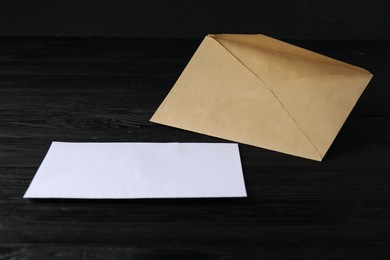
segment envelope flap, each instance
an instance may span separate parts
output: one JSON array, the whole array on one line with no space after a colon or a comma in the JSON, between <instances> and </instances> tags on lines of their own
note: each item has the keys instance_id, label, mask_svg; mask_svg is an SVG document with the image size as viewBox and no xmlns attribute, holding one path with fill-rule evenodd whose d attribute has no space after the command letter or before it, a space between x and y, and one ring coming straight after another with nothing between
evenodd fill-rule
<instances>
[{"instance_id":1,"label":"envelope flap","mask_svg":"<svg viewBox=\"0 0 390 260\"><path fill-rule=\"evenodd\" d=\"M214 38L218 40L223 40L237 43L252 47L254 48L266 50L279 53L285 55L307 59L314 61L347 68L353 70L364 72L368 72L364 69L320 54L300 47L260 34L210 34L209 36Z\"/></svg>"},{"instance_id":2,"label":"envelope flap","mask_svg":"<svg viewBox=\"0 0 390 260\"><path fill-rule=\"evenodd\" d=\"M239 142L316 160L322 159L316 149L296 124L266 85L244 66L219 43L210 37L206 37L170 92L151 119L151 121L184 129Z\"/></svg>"},{"instance_id":3,"label":"envelope flap","mask_svg":"<svg viewBox=\"0 0 390 260\"><path fill-rule=\"evenodd\" d=\"M238 60L267 84L271 84L278 81L300 78L341 74L346 75L351 75L363 72L351 65L344 65L344 63L328 58L323 58L323 56L318 54L314 54L301 48L289 45L276 40L272 40L268 37L256 35L236 35L238 36L227 35L230 37L216 37L215 39L238 59ZM292 52L295 47L298 55ZM274 41L275 45L271 45L270 41ZM279 47L286 45L286 48L283 49ZM275 46L279 46L277 49Z\"/></svg>"}]
</instances>

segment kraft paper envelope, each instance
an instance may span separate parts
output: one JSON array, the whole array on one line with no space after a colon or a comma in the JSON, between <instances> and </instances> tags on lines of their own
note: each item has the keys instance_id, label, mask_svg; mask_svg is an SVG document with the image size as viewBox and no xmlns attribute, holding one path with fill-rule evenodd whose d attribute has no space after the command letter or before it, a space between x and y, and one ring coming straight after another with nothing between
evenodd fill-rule
<instances>
[{"instance_id":1,"label":"kraft paper envelope","mask_svg":"<svg viewBox=\"0 0 390 260\"><path fill-rule=\"evenodd\" d=\"M206 36L198 49L170 92L151 119L154 122L268 149L314 160L321 161L365 88L372 77L371 73L363 69L263 35L218 34Z\"/></svg>"}]
</instances>

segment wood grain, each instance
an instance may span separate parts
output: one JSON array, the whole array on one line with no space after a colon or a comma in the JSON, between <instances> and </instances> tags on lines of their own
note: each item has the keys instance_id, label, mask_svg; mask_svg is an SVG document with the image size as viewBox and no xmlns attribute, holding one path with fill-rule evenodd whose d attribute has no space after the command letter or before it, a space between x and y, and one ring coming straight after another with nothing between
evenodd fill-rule
<instances>
[{"instance_id":1,"label":"wood grain","mask_svg":"<svg viewBox=\"0 0 390 260\"><path fill-rule=\"evenodd\" d=\"M388 259L390 254L390 108L388 100L390 92L389 68L390 41L291 41L296 44L368 69L374 74L374 78L339 134L324 161L320 163L245 145L239 145L249 198L244 199L110 200L24 200L22 197L52 141L56 141L223 142L219 139L151 123L149 119L170 89L200 43L200 39L158 39L0 38L0 259L197 259L201 258L222 259Z\"/></svg>"}]
</instances>

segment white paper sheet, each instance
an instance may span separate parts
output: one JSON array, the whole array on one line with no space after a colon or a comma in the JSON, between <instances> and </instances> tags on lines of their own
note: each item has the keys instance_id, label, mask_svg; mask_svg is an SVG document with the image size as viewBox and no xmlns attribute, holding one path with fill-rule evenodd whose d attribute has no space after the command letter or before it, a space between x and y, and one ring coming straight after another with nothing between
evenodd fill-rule
<instances>
[{"instance_id":1,"label":"white paper sheet","mask_svg":"<svg viewBox=\"0 0 390 260\"><path fill-rule=\"evenodd\" d=\"M174 198L197 197L246 197L246 193L239 154L238 145L230 143L75 143L53 142L26 193L23 198L90 198Z\"/></svg>"}]
</instances>

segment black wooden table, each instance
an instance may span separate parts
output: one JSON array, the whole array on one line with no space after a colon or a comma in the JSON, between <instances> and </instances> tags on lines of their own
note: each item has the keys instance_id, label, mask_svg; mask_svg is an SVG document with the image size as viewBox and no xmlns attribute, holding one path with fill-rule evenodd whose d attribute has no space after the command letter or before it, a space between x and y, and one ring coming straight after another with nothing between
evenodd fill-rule
<instances>
[{"instance_id":1,"label":"black wooden table","mask_svg":"<svg viewBox=\"0 0 390 260\"><path fill-rule=\"evenodd\" d=\"M0 38L0 259L197 259L201 258L224 259L390 259L390 61L390 41L289 41L295 44L368 69L375 75L322 163L316 162L241 144L240 150L248 197L243 199L173 199L131 200L27 200L22 197L49 147L52 141L222 142L224 140L151 123L149 119L168 92L202 40L164 39L114 39L30 38Z\"/></svg>"}]
</instances>

